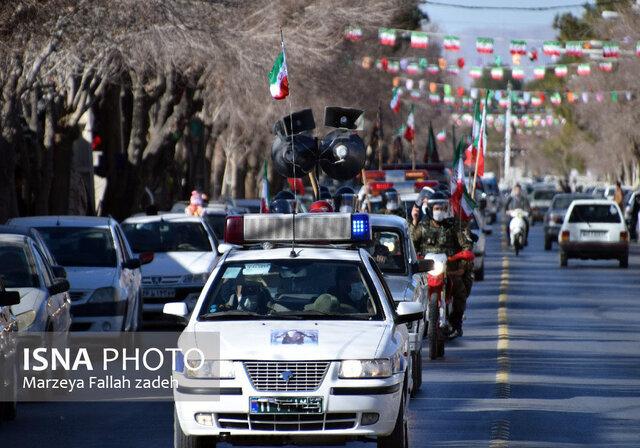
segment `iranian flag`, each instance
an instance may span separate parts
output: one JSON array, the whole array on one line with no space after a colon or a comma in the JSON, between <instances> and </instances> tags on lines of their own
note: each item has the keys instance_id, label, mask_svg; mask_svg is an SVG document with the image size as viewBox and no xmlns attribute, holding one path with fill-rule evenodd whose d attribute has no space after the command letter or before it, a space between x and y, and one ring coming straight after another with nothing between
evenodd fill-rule
<instances>
[{"instance_id":1,"label":"iranian flag","mask_svg":"<svg viewBox=\"0 0 640 448\"><path fill-rule=\"evenodd\" d=\"M415 137L415 126L414 111L414 107L412 104L410 111L408 115L405 129L403 134L405 139L411 143L412 143Z\"/></svg>"},{"instance_id":2,"label":"iranian flag","mask_svg":"<svg viewBox=\"0 0 640 448\"><path fill-rule=\"evenodd\" d=\"M428 48L429 40L428 34L424 32L416 31L411 31L411 48L420 48L424 49Z\"/></svg>"},{"instance_id":3,"label":"iranian flag","mask_svg":"<svg viewBox=\"0 0 640 448\"><path fill-rule=\"evenodd\" d=\"M263 166L262 180L261 203L261 213L269 213L269 205L270 201L269 196L269 188L268 175L267 164L266 159Z\"/></svg>"},{"instance_id":4,"label":"iranian flag","mask_svg":"<svg viewBox=\"0 0 640 448\"><path fill-rule=\"evenodd\" d=\"M480 176L484 175L484 161L486 149L486 130L487 114L489 91L486 94L482 111L480 111L480 105L478 100L474 109L474 120L472 130L472 143L467 147L465 160L464 164L468 166L475 166L478 175Z\"/></svg>"},{"instance_id":5,"label":"iranian flag","mask_svg":"<svg viewBox=\"0 0 640 448\"><path fill-rule=\"evenodd\" d=\"M402 92L400 88L397 87L393 89L391 102L390 103L390 108L394 111L392 112L398 113L400 109L400 97Z\"/></svg>"},{"instance_id":6,"label":"iranian flag","mask_svg":"<svg viewBox=\"0 0 640 448\"><path fill-rule=\"evenodd\" d=\"M568 67L565 65L559 65L555 66L554 70L556 77L561 78L563 78L567 76L568 72Z\"/></svg>"},{"instance_id":7,"label":"iranian flag","mask_svg":"<svg viewBox=\"0 0 640 448\"><path fill-rule=\"evenodd\" d=\"M469 76L473 79L478 79L482 77L482 69L483 68L475 66L477 67L472 67L469 72Z\"/></svg>"},{"instance_id":8,"label":"iranian flag","mask_svg":"<svg viewBox=\"0 0 640 448\"><path fill-rule=\"evenodd\" d=\"M283 48L275 60L273 67L269 75L270 92L273 98L277 100L281 100L287 97L289 93L288 77L285 53Z\"/></svg>"},{"instance_id":9,"label":"iranian flag","mask_svg":"<svg viewBox=\"0 0 640 448\"><path fill-rule=\"evenodd\" d=\"M379 37L379 41L381 45L394 46L396 41L396 30L388 28L380 28L378 33Z\"/></svg>"},{"instance_id":10,"label":"iranian flag","mask_svg":"<svg viewBox=\"0 0 640 448\"><path fill-rule=\"evenodd\" d=\"M525 78L525 73L523 69L518 67L513 67L512 70L512 78L516 80L521 80Z\"/></svg>"},{"instance_id":11,"label":"iranian flag","mask_svg":"<svg viewBox=\"0 0 640 448\"><path fill-rule=\"evenodd\" d=\"M584 55L583 46L583 42L581 41L568 41L565 47L567 56L577 57L581 57Z\"/></svg>"},{"instance_id":12,"label":"iranian flag","mask_svg":"<svg viewBox=\"0 0 640 448\"><path fill-rule=\"evenodd\" d=\"M472 129L471 136L471 142L467 148L466 147L464 165L469 166L473 166L475 163L475 157L476 149L474 146L476 137L479 133L481 125L482 117L480 110L479 101L476 101L474 106L473 119Z\"/></svg>"},{"instance_id":13,"label":"iranian flag","mask_svg":"<svg viewBox=\"0 0 640 448\"><path fill-rule=\"evenodd\" d=\"M561 45L559 41L545 41L543 44L543 53L548 56L551 56L556 57L560 55L561 51Z\"/></svg>"},{"instance_id":14,"label":"iranian flag","mask_svg":"<svg viewBox=\"0 0 640 448\"><path fill-rule=\"evenodd\" d=\"M361 40L363 35L363 32L361 28L357 27L348 27L345 31L345 39L349 41L356 42Z\"/></svg>"},{"instance_id":15,"label":"iranian flag","mask_svg":"<svg viewBox=\"0 0 640 448\"><path fill-rule=\"evenodd\" d=\"M543 66L538 66L540 67L535 67L533 71L534 77L534 78L538 80L543 79L545 78L546 70L547 69Z\"/></svg>"},{"instance_id":16,"label":"iranian flag","mask_svg":"<svg viewBox=\"0 0 640 448\"><path fill-rule=\"evenodd\" d=\"M591 67L590 64L579 64L577 68L577 72L579 76L586 76L590 75L591 71Z\"/></svg>"},{"instance_id":17,"label":"iranian flag","mask_svg":"<svg viewBox=\"0 0 640 448\"><path fill-rule=\"evenodd\" d=\"M510 54L515 55L525 55L527 50L527 42L524 40L511 40L510 45Z\"/></svg>"},{"instance_id":18,"label":"iranian flag","mask_svg":"<svg viewBox=\"0 0 640 448\"><path fill-rule=\"evenodd\" d=\"M444 37L443 45L445 50L450 51L459 51L460 49L460 38L456 36L450 35L448 35Z\"/></svg>"},{"instance_id":19,"label":"iranian flag","mask_svg":"<svg viewBox=\"0 0 640 448\"><path fill-rule=\"evenodd\" d=\"M440 70L438 65L433 64L429 64L427 68L427 72L432 75L434 75L438 74Z\"/></svg>"},{"instance_id":20,"label":"iranian flag","mask_svg":"<svg viewBox=\"0 0 640 448\"><path fill-rule=\"evenodd\" d=\"M495 67L491 69L490 74L492 79L495 80L502 80L504 75L504 71L502 67Z\"/></svg>"},{"instance_id":21,"label":"iranian flag","mask_svg":"<svg viewBox=\"0 0 640 448\"><path fill-rule=\"evenodd\" d=\"M466 190L464 176L464 164L463 159L464 143L461 139L454 151L453 163L450 183L451 197L451 207L455 215L466 221L469 220L476 205Z\"/></svg>"},{"instance_id":22,"label":"iranian flag","mask_svg":"<svg viewBox=\"0 0 640 448\"><path fill-rule=\"evenodd\" d=\"M640 42L639 40L636 44L636 54L639 58L640 56Z\"/></svg>"},{"instance_id":23,"label":"iranian flag","mask_svg":"<svg viewBox=\"0 0 640 448\"><path fill-rule=\"evenodd\" d=\"M490 38L480 37L476 39L476 49L478 53L483 54L492 54L494 50L494 39Z\"/></svg>"},{"instance_id":24,"label":"iranian flag","mask_svg":"<svg viewBox=\"0 0 640 448\"><path fill-rule=\"evenodd\" d=\"M436 140L439 142L445 142L446 140L447 135L446 134L446 130L442 130L438 132L436 136Z\"/></svg>"},{"instance_id":25,"label":"iranian flag","mask_svg":"<svg viewBox=\"0 0 640 448\"><path fill-rule=\"evenodd\" d=\"M598 65L599 70L603 72L607 72L608 73L613 71L613 63L611 62L599 62Z\"/></svg>"},{"instance_id":26,"label":"iranian flag","mask_svg":"<svg viewBox=\"0 0 640 448\"><path fill-rule=\"evenodd\" d=\"M603 57L608 58L618 58L620 54L620 51L619 44L615 42L606 42L604 43L603 44Z\"/></svg>"}]
</instances>

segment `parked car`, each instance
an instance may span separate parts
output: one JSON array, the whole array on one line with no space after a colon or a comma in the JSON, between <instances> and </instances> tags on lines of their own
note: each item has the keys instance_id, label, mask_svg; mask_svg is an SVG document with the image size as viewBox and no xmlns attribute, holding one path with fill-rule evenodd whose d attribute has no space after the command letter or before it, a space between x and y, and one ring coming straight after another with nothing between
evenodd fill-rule
<instances>
[{"instance_id":1,"label":"parked car","mask_svg":"<svg viewBox=\"0 0 640 448\"><path fill-rule=\"evenodd\" d=\"M73 318L71 329L83 331L134 331L141 328L141 265L149 262L154 258L151 253L137 258L133 254L119 224L112 218L77 216L43 216L37 217L13 218L9 223L13 225L35 227L42 235L47 245L60 264L65 267L70 285L71 311Z\"/></svg>"},{"instance_id":2,"label":"parked car","mask_svg":"<svg viewBox=\"0 0 640 448\"><path fill-rule=\"evenodd\" d=\"M0 236L0 275L6 290L19 292L20 301L11 307L11 312L15 315L18 327L18 331L67 333L71 322L68 295L69 285L67 279L55 277L50 266L31 238L21 235L4 234Z\"/></svg>"},{"instance_id":3,"label":"parked car","mask_svg":"<svg viewBox=\"0 0 640 448\"><path fill-rule=\"evenodd\" d=\"M608 200L585 199L573 201L568 210L559 234L560 256L560 267L566 267L570 258L589 259L618 259L621 268L628 268L629 234L620 209L615 202Z\"/></svg>"},{"instance_id":4,"label":"parked car","mask_svg":"<svg viewBox=\"0 0 640 448\"><path fill-rule=\"evenodd\" d=\"M18 361L17 356L17 343L15 335L18 329L17 321L11 310L12 306L19 304L20 300L20 292L7 290L0 284L0 422L3 420L15 420L17 412L17 402L18 382L17 365Z\"/></svg>"},{"instance_id":5,"label":"parked car","mask_svg":"<svg viewBox=\"0 0 640 448\"><path fill-rule=\"evenodd\" d=\"M545 214L549 207L553 198L557 193L556 189L543 188L538 189L534 189L530 195L530 206L531 210L530 217L531 225L534 225L536 221L542 222Z\"/></svg>"},{"instance_id":6,"label":"parked car","mask_svg":"<svg viewBox=\"0 0 640 448\"><path fill-rule=\"evenodd\" d=\"M571 193L559 193L554 196L550 206L545 214L543 219L544 231L544 249L548 251L552 249L553 242L558 240L559 230L562 225L566 213L573 200L580 199L589 199L594 197L589 194Z\"/></svg>"},{"instance_id":7,"label":"parked car","mask_svg":"<svg viewBox=\"0 0 640 448\"><path fill-rule=\"evenodd\" d=\"M485 274L484 264L486 241L485 235L489 235L492 233L492 229L486 225L483 216L475 209L469 222L469 230L477 237L477 241L474 244L473 253L474 251L474 277L476 281L484 281L484 272Z\"/></svg>"},{"instance_id":8,"label":"parked car","mask_svg":"<svg viewBox=\"0 0 640 448\"><path fill-rule=\"evenodd\" d=\"M66 270L58 264L46 243L41 234L37 229L28 227L23 227L12 225L0 225L0 234L9 234L22 235L31 238L42 254L46 262L48 262L55 277L60 278L66 278Z\"/></svg>"},{"instance_id":9,"label":"parked car","mask_svg":"<svg viewBox=\"0 0 640 448\"><path fill-rule=\"evenodd\" d=\"M206 223L205 218L178 214L167 214L158 216L145 216L129 218L122 223L123 229L135 253L154 252L154 260L142 269L143 301L143 308L147 321L163 320L162 311L165 303L180 301L187 303L188 309L192 309L202 289L218 260L218 241L213 231Z\"/></svg>"}]
</instances>

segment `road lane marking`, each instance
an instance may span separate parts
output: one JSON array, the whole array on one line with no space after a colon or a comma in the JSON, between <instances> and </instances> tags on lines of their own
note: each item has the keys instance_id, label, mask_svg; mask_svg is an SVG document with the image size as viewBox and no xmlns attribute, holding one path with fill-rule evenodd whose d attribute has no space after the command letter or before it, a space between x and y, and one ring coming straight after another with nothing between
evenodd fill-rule
<instances>
[{"instance_id":1,"label":"road lane marking","mask_svg":"<svg viewBox=\"0 0 640 448\"><path fill-rule=\"evenodd\" d=\"M503 255L498 300L498 329L497 352L496 391L496 397L499 399L508 399L510 396L510 381L509 377L510 365L508 352L509 346L509 339L508 316L507 308L508 296L507 292L509 284L509 258ZM508 447L510 436L510 421L507 419L500 419L493 423L491 429L490 448L503 448Z\"/></svg>"}]
</instances>

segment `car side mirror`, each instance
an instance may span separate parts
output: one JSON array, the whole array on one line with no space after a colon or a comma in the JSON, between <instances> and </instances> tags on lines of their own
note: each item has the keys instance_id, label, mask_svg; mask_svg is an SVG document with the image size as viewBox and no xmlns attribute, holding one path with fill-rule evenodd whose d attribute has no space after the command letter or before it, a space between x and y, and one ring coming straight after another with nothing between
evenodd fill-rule
<instances>
[{"instance_id":1,"label":"car side mirror","mask_svg":"<svg viewBox=\"0 0 640 448\"><path fill-rule=\"evenodd\" d=\"M61 278L57 278L54 282L48 289L49 293L52 295L60 294L69 291L70 287L70 285L67 279Z\"/></svg>"},{"instance_id":2,"label":"car side mirror","mask_svg":"<svg viewBox=\"0 0 640 448\"><path fill-rule=\"evenodd\" d=\"M140 259L138 258L132 258L122 263L122 268L127 269L131 269L131 270L140 268L142 264Z\"/></svg>"},{"instance_id":3,"label":"car side mirror","mask_svg":"<svg viewBox=\"0 0 640 448\"><path fill-rule=\"evenodd\" d=\"M0 306L11 306L16 305L20 303L20 295L18 291L0 291Z\"/></svg>"},{"instance_id":4,"label":"car side mirror","mask_svg":"<svg viewBox=\"0 0 640 448\"><path fill-rule=\"evenodd\" d=\"M51 266L51 270L54 277L57 278L65 279L67 278L67 274L65 268L61 266Z\"/></svg>"},{"instance_id":5,"label":"car side mirror","mask_svg":"<svg viewBox=\"0 0 640 448\"><path fill-rule=\"evenodd\" d=\"M146 265L151 263L154 259L154 253L152 252L144 252L140 254L138 258L140 262L140 265Z\"/></svg>"},{"instance_id":6,"label":"car side mirror","mask_svg":"<svg viewBox=\"0 0 640 448\"><path fill-rule=\"evenodd\" d=\"M413 263L412 264L412 268L413 274L422 273L424 273L429 271L433 269L433 260L429 259L420 259Z\"/></svg>"},{"instance_id":7,"label":"car side mirror","mask_svg":"<svg viewBox=\"0 0 640 448\"><path fill-rule=\"evenodd\" d=\"M189 311L186 303L182 302L171 302L165 304L163 308L163 314L175 316L183 320L186 320L188 315L189 315Z\"/></svg>"},{"instance_id":8,"label":"car side mirror","mask_svg":"<svg viewBox=\"0 0 640 448\"><path fill-rule=\"evenodd\" d=\"M425 310L422 304L417 302L399 302L397 306L396 311L397 316L395 320L395 324L404 324L423 319Z\"/></svg>"}]
</instances>

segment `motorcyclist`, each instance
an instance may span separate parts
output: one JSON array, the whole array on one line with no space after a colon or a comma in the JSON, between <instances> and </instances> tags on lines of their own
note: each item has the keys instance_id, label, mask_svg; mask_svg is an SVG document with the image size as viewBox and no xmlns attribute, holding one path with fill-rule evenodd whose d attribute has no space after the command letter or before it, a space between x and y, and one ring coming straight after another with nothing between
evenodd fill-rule
<instances>
[{"instance_id":1,"label":"motorcyclist","mask_svg":"<svg viewBox=\"0 0 640 448\"><path fill-rule=\"evenodd\" d=\"M504 207L505 213L505 220L507 240L510 242L510 230L509 226L511 219L509 212L518 209L520 209L528 213L530 212L530 206L528 198L522 192L521 184L516 184L513 189L511 194L507 200ZM524 218L526 227L525 232L525 245L528 245L528 237L530 224L528 218Z\"/></svg>"},{"instance_id":2,"label":"motorcyclist","mask_svg":"<svg viewBox=\"0 0 640 448\"><path fill-rule=\"evenodd\" d=\"M418 253L423 255L427 253L445 253L448 257L465 250L472 250L473 244L466 228L460 220L449 216L449 197L442 191L427 191L419 196L411 212L410 233L415 247ZM462 322L466 306L466 301L471 289L472 279L468 274L472 269L472 262L460 260L448 263L448 276L451 281L453 303L452 312L449 319L451 327L450 337L462 336ZM421 207L426 208L425 219L420 220Z\"/></svg>"},{"instance_id":3,"label":"motorcyclist","mask_svg":"<svg viewBox=\"0 0 640 448\"><path fill-rule=\"evenodd\" d=\"M353 213L356 208L356 197L355 193L353 189L349 187L340 187L336 192L334 196L334 210L338 212L347 213Z\"/></svg>"},{"instance_id":4,"label":"motorcyclist","mask_svg":"<svg viewBox=\"0 0 640 448\"><path fill-rule=\"evenodd\" d=\"M381 211L382 214L389 215L393 215L405 218L405 214L401 208L401 204L399 196L397 192L394 188L389 188L382 193L382 202L383 208Z\"/></svg>"}]
</instances>

